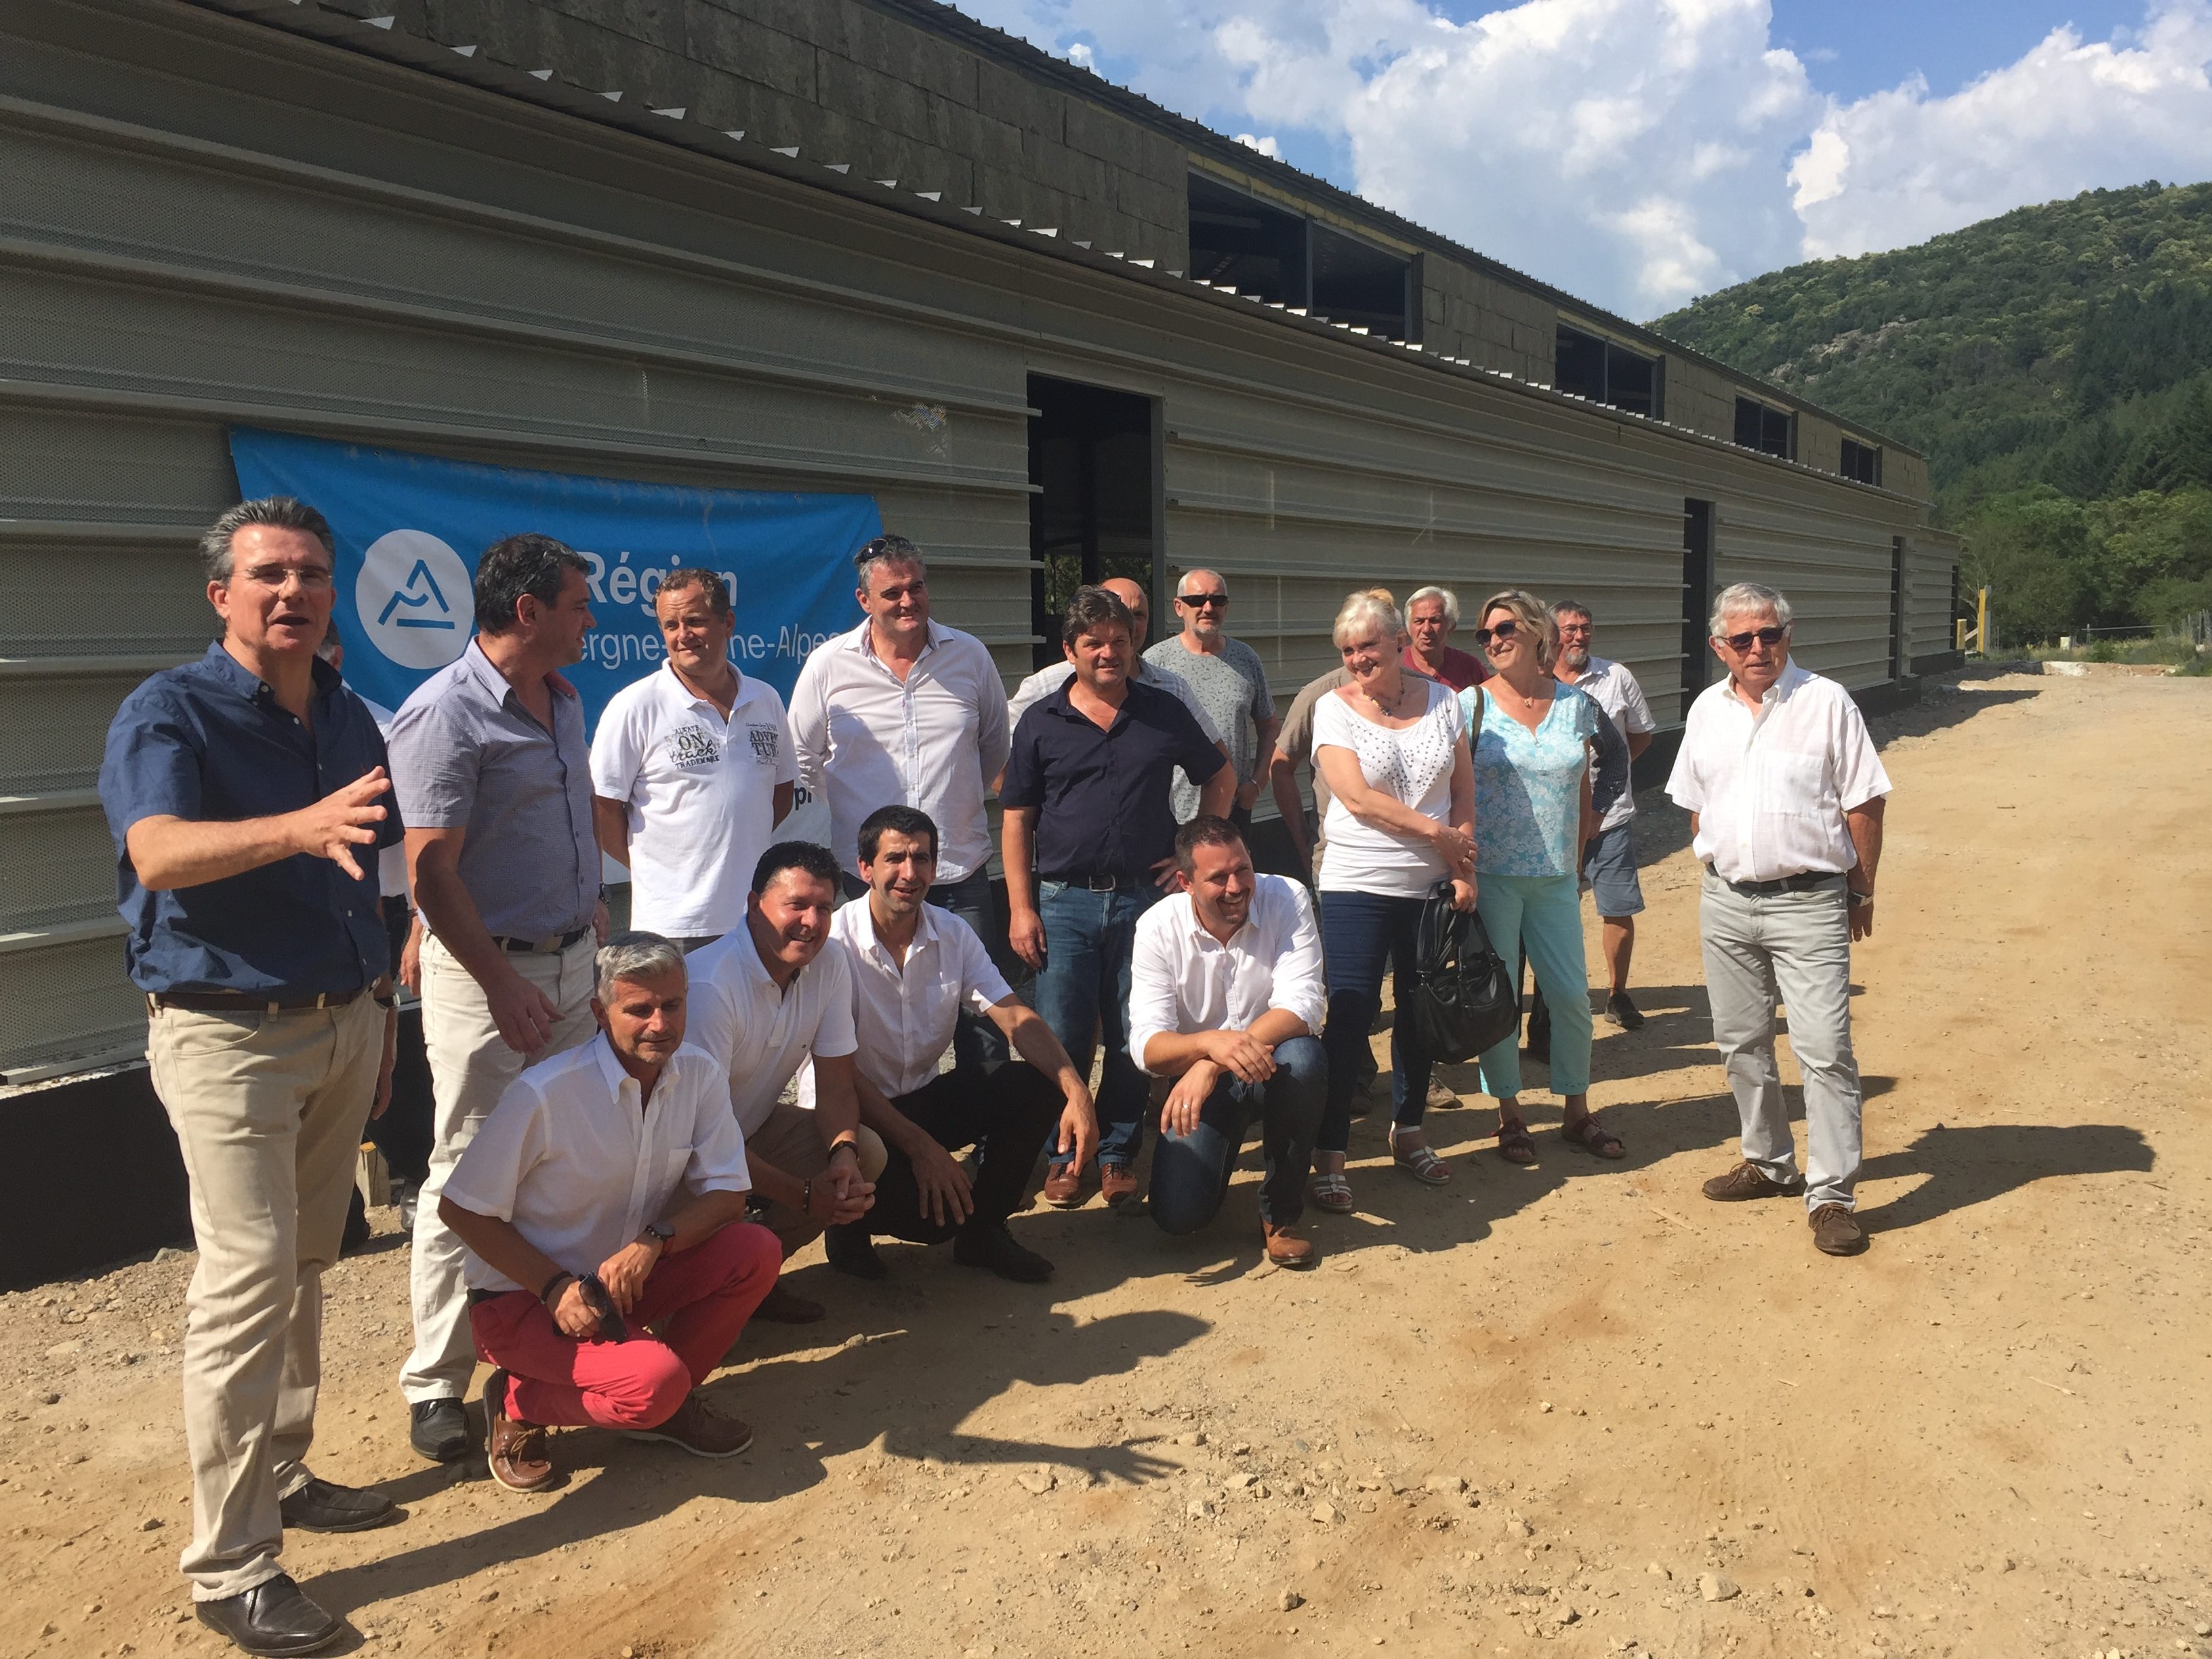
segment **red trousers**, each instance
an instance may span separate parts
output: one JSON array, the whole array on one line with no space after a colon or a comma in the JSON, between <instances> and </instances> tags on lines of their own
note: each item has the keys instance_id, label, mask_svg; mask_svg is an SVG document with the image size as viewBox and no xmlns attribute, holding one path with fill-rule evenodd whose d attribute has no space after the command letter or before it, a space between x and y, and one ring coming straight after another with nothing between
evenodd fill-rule
<instances>
[{"instance_id":1,"label":"red trousers","mask_svg":"<svg viewBox=\"0 0 2212 1659\"><path fill-rule=\"evenodd\" d=\"M471 1306L474 1342L482 1358L509 1374L505 1413L512 1419L549 1426L653 1427L668 1419L720 1362L775 1281L783 1259L775 1236L757 1224L732 1223L690 1249L662 1256L624 1322L631 1334L623 1342L580 1341L562 1332L547 1308L528 1291L515 1291ZM648 1324L660 1327L659 1339L644 1331Z\"/></svg>"}]
</instances>

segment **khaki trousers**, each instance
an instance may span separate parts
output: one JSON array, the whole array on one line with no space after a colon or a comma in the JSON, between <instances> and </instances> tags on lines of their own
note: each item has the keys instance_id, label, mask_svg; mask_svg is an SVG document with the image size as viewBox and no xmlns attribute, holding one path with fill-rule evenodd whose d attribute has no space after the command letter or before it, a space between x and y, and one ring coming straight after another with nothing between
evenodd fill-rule
<instances>
[{"instance_id":1,"label":"khaki trousers","mask_svg":"<svg viewBox=\"0 0 2212 1659\"><path fill-rule=\"evenodd\" d=\"M193 1534L179 1561L199 1601L235 1596L278 1575L283 1538L279 1499L305 1484L319 1377L321 1273L337 1258L361 1138L380 1062L386 1012L365 994L342 1008L244 1015L161 1009L149 1018L149 1055L153 1083L177 1135L188 1179L198 1259L188 1292L181 1374L186 1437L193 1474Z\"/></svg>"},{"instance_id":2,"label":"khaki trousers","mask_svg":"<svg viewBox=\"0 0 2212 1659\"><path fill-rule=\"evenodd\" d=\"M532 1056L511 1049L499 1034L481 987L434 935L424 938L421 954L423 1032L434 1093L434 1140L426 1178L417 1200L410 1273L415 1344L400 1375L402 1392L410 1402L464 1397L477 1362L462 1270L463 1247L439 1218L439 1201L446 1182L482 1122L526 1067L586 1042L597 1029L589 1005L593 988L595 945L589 933L562 953L512 953L507 960L560 1011L548 1045Z\"/></svg>"},{"instance_id":3,"label":"khaki trousers","mask_svg":"<svg viewBox=\"0 0 2212 1659\"><path fill-rule=\"evenodd\" d=\"M827 1168L828 1149L813 1110L781 1102L773 1108L768 1119L744 1139L749 1162L766 1164L802 1182L819 1176ZM824 1224L798 1208L771 1200L755 1218L776 1236L787 1258L823 1232ZM871 1183L879 1180L889 1160L885 1146L875 1131L863 1125L858 1127L858 1151L861 1173Z\"/></svg>"}]
</instances>

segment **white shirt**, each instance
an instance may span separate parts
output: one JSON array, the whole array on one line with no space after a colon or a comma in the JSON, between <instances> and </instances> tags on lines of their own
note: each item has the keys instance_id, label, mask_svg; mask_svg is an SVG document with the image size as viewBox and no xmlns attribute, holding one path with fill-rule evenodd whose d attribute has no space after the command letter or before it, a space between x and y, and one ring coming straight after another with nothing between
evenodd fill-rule
<instances>
[{"instance_id":1,"label":"white shirt","mask_svg":"<svg viewBox=\"0 0 2212 1659\"><path fill-rule=\"evenodd\" d=\"M1705 689L1691 708L1667 792L1680 806L1700 815L1692 854L1726 880L1764 882L1802 873L1848 872L1857 863L1844 814L1892 791L1857 707L1840 685L1790 662L1764 696L1756 717L1724 679Z\"/></svg>"},{"instance_id":2,"label":"white shirt","mask_svg":"<svg viewBox=\"0 0 2212 1659\"><path fill-rule=\"evenodd\" d=\"M667 1062L641 1109L640 1084L623 1069L603 1031L586 1043L528 1068L507 1088L449 1176L443 1191L458 1206L511 1222L527 1241L568 1272L587 1274L673 1210L679 1186L692 1197L711 1191L746 1192L751 1184L740 1129L728 1110L723 1073L710 1056L686 1042ZM465 1252L463 1275L470 1288L491 1291L530 1290L500 1273L472 1252Z\"/></svg>"},{"instance_id":3,"label":"white shirt","mask_svg":"<svg viewBox=\"0 0 2212 1659\"><path fill-rule=\"evenodd\" d=\"M748 926L742 924L687 958L690 978L688 1040L712 1055L726 1073L728 1101L743 1131L753 1134L768 1118L783 1089L811 1054L835 1057L854 1054L858 1045L853 1016L852 973L846 951L834 938L825 940L818 955L781 992L767 972Z\"/></svg>"},{"instance_id":4,"label":"white shirt","mask_svg":"<svg viewBox=\"0 0 2212 1659\"><path fill-rule=\"evenodd\" d=\"M1131 677L1134 681L1173 691L1190 711L1208 741L1220 745L1224 741L1218 727L1199 699L1188 682L1181 676L1139 655L1135 659ZM1073 665L1063 660L1036 671L1021 682L1009 704L1010 731L1030 707L1056 691L1073 676Z\"/></svg>"},{"instance_id":5,"label":"white shirt","mask_svg":"<svg viewBox=\"0 0 2212 1659\"><path fill-rule=\"evenodd\" d=\"M694 695L665 661L659 669L622 689L608 702L592 744L590 767L594 795L627 803L633 927L677 939L722 934L742 924L755 866L774 835L774 787L795 782L799 771L781 698L770 685L740 674L730 715L726 720L711 699Z\"/></svg>"},{"instance_id":6,"label":"white shirt","mask_svg":"<svg viewBox=\"0 0 2212 1659\"><path fill-rule=\"evenodd\" d=\"M1141 1068L1148 1042L1158 1035L1246 1029L1273 1008L1295 1014L1316 1036L1322 1030L1326 1008L1321 940L1310 899L1303 885L1283 877L1261 873L1256 879L1248 920L1224 946L1200 924L1191 895L1182 892L1155 902L1138 921L1133 946L1129 1047Z\"/></svg>"},{"instance_id":7,"label":"white shirt","mask_svg":"<svg viewBox=\"0 0 2212 1659\"><path fill-rule=\"evenodd\" d=\"M789 713L803 783L827 799L831 814L831 848L845 868L855 866L858 828L869 814L885 805L903 804L927 812L938 825L940 844L938 879L950 885L984 866L991 853L985 809L986 786L1006 763L1009 734L1004 684L986 647L972 635L930 622L927 643L903 683L876 656L866 620L859 628L822 643L807 657L794 686Z\"/></svg>"},{"instance_id":8,"label":"white shirt","mask_svg":"<svg viewBox=\"0 0 2212 1659\"><path fill-rule=\"evenodd\" d=\"M840 907L831 922L832 939L846 949L852 969L855 1028L860 1044L854 1066L891 1100L923 1087L938 1075L939 1060L952 1042L957 1016L963 1005L979 1015L1013 994L980 939L965 921L942 908L924 904L902 967L878 937L868 901L865 896ZM800 1104L811 1105L811 1066L801 1077Z\"/></svg>"},{"instance_id":9,"label":"white shirt","mask_svg":"<svg viewBox=\"0 0 2212 1659\"><path fill-rule=\"evenodd\" d=\"M1316 772L1320 770L1319 750L1327 746L1348 750L1358 759L1366 786L1387 794L1440 824L1449 820L1451 777L1462 737L1458 695L1437 681L1411 681L1425 688L1429 705L1422 716L1407 729L1383 727L1356 712L1333 690L1315 700L1312 745ZM1322 890L1357 891L1384 896L1423 897L1449 874L1445 860L1431 842L1362 823L1333 795L1324 820L1326 836L1316 884Z\"/></svg>"},{"instance_id":10,"label":"white shirt","mask_svg":"<svg viewBox=\"0 0 2212 1659\"><path fill-rule=\"evenodd\" d=\"M1641 687L1631 672L1620 662L1592 655L1582 676L1571 684L1594 699L1624 736L1654 732L1656 724ZM1636 808L1632 787L1625 788L1601 819L1600 830L1610 830L1635 816Z\"/></svg>"}]
</instances>

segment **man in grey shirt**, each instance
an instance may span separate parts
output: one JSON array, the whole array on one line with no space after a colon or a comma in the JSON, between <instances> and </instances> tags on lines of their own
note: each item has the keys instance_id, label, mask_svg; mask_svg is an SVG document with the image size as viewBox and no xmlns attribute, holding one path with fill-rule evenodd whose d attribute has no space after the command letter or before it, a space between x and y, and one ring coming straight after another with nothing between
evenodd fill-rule
<instances>
[{"instance_id":1,"label":"man in grey shirt","mask_svg":"<svg viewBox=\"0 0 2212 1659\"><path fill-rule=\"evenodd\" d=\"M1252 807L1260 789L1260 764L1271 751L1279 724L1261 661L1249 647L1227 635L1223 626L1230 600L1225 580L1217 572L1196 568L1182 574L1175 601L1182 631L1144 652L1144 661L1186 682L1218 729L1237 781L1231 817L1242 829L1249 829ZM1188 822L1198 811L1199 789L1179 773L1172 787L1171 807L1178 822Z\"/></svg>"},{"instance_id":2,"label":"man in grey shirt","mask_svg":"<svg viewBox=\"0 0 2212 1659\"><path fill-rule=\"evenodd\" d=\"M593 627L584 559L556 539L526 533L495 544L480 558L473 587L477 635L459 659L419 686L395 716L389 741L394 785L403 807L415 894L428 931L420 952L423 1027L434 1099L434 1143L416 1210L410 1275L416 1345L401 1373L415 1449L436 1462L459 1459L471 1445L461 1400L477 1363L461 1273L462 1246L439 1218L439 1195L477 1127L526 1066L581 1043L592 1035L593 951L605 925L583 712L577 692L558 671L582 659L584 634Z\"/></svg>"}]
</instances>

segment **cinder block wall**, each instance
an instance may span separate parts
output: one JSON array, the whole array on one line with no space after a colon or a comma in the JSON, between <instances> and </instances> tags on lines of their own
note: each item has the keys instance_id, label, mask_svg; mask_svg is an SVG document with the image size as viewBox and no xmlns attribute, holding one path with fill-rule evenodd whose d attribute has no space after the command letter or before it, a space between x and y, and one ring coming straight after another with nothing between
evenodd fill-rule
<instances>
[{"instance_id":1,"label":"cinder block wall","mask_svg":"<svg viewBox=\"0 0 2212 1659\"><path fill-rule=\"evenodd\" d=\"M1464 358L1486 368L1547 385L1553 378L1558 308L1542 295L1518 289L1441 255L1428 253L1419 256L1419 277L1422 295L1422 341L1426 349Z\"/></svg>"}]
</instances>

